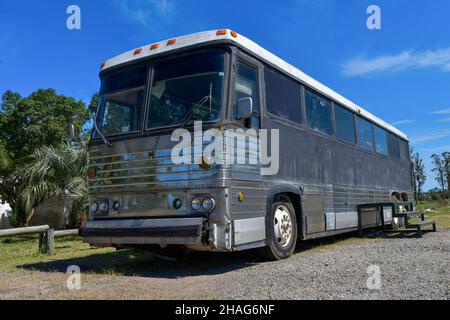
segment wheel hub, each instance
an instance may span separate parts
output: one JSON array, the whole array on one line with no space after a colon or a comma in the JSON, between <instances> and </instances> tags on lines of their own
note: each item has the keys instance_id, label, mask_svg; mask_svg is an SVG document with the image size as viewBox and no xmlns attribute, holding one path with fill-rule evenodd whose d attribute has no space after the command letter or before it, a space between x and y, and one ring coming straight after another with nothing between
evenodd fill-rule
<instances>
[{"instance_id":1,"label":"wheel hub","mask_svg":"<svg viewBox=\"0 0 450 320\"><path fill-rule=\"evenodd\" d=\"M275 211L273 224L275 235L276 240L280 246L285 247L289 245L291 241L293 233L292 220L290 211L287 207L283 205L279 205Z\"/></svg>"}]
</instances>

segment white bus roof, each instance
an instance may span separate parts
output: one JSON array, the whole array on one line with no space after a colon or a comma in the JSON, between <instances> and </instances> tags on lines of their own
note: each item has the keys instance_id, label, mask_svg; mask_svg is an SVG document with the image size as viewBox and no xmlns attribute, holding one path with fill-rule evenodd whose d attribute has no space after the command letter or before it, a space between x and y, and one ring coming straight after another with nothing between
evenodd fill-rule
<instances>
[{"instance_id":1,"label":"white bus roof","mask_svg":"<svg viewBox=\"0 0 450 320\"><path fill-rule=\"evenodd\" d=\"M265 61L277 67L302 82L306 84L358 114L362 115L376 124L382 127L408 141L407 135L396 128L365 110L361 107L298 69L270 52L249 39L228 29L224 29L195 33L162 41L129 51L105 61L102 65L103 70L133 61L139 60L163 53L189 47L201 45L201 44L231 42L240 46Z\"/></svg>"}]
</instances>

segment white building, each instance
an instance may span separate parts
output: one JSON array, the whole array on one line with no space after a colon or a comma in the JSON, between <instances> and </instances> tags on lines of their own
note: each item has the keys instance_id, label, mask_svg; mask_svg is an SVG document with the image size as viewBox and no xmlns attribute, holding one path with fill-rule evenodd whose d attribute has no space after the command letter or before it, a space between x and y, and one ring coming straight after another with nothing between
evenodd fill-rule
<instances>
[{"instance_id":1,"label":"white building","mask_svg":"<svg viewBox=\"0 0 450 320\"><path fill-rule=\"evenodd\" d=\"M2 204L0 200L0 229L5 229L12 228L12 227L9 222L9 218L11 213L11 208L8 203Z\"/></svg>"}]
</instances>

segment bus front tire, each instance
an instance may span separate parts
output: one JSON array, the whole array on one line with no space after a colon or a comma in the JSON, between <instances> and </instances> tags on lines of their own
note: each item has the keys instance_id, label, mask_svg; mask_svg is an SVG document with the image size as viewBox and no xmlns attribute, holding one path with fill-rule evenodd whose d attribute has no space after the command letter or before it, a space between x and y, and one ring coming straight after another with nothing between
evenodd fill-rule
<instances>
[{"instance_id":1,"label":"bus front tire","mask_svg":"<svg viewBox=\"0 0 450 320\"><path fill-rule=\"evenodd\" d=\"M266 238L267 246L261 249L261 252L264 257L271 260L279 260L289 258L294 252L297 240L297 224L295 210L289 198L282 196L276 198L272 206L271 210L268 214L266 220Z\"/></svg>"}]
</instances>

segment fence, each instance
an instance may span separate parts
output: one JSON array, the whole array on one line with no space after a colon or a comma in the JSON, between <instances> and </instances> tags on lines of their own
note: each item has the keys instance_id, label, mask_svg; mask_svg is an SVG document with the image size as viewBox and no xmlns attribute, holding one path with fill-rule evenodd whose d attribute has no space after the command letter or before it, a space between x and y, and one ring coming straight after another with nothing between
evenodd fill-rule
<instances>
[{"instance_id":1,"label":"fence","mask_svg":"<svg viewBox=\"0 0 450 320\"><path fill-rule=\"evenodd\" d=\"M39 234L39 251L43 253L53 254L55 249L54 243L55 241L55 237L59 237L73 235L78 235L78 229L67 230L55 231L47 225L38 226L19 228L0 230L0 238L18 236L33 234Z\"/></svg>"}]
</instances>

